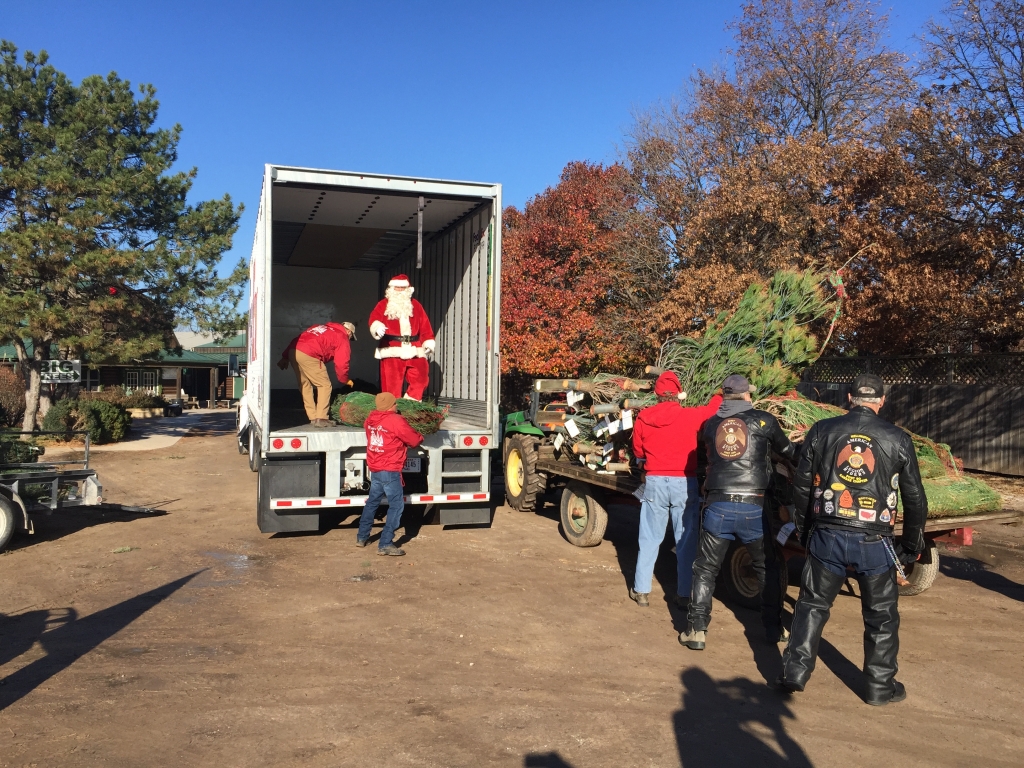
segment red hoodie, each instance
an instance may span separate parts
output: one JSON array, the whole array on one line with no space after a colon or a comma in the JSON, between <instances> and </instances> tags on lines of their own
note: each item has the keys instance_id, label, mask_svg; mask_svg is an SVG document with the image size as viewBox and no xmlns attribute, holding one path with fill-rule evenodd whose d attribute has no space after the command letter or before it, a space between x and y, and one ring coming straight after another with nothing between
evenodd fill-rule
<instances>
[{"instance_id":1,"label":"red hoodie","mask_svg":"<svg viewBox=\"0 0 1024 768\"><path fill-rule=\"evenodd\" d=\"M287 361L292 348L325 363L333 358L336 376L343 385L348 379L351 350L348 332L344 326L338 323L328 322L328 323L311 327L290 342L283 353L282 360Z\"/></svg>"},{"instance_id":2,"label":"red hoodie","mask_svg":"<svg viewBox=\"0 0 1024 768\"><path fill-rule=\"evenodd\" d=\"M676 401L666 401L639 411L633 431L633 447L635 456L639 459L646 459L645 469L649 475L694 477L697 473L697 436L704 422L716 412L724 399L719 395L714 395L706 406L692 407L683 407Z\"/></svg>"},{"instance_id":3,"label":"red hoodie","mask_svg":"<svg viewBox=\"0 0 1024 768\"><path fill-rule=\"evenodd\" d=\"M423 440L423 436L411 428L406 419L394 411L375 411L370 413L365 422L367 441L367 466L372 473L385 471L400 472L405 464L407 447L417 447Z\"/></svg>"}]
</instances>

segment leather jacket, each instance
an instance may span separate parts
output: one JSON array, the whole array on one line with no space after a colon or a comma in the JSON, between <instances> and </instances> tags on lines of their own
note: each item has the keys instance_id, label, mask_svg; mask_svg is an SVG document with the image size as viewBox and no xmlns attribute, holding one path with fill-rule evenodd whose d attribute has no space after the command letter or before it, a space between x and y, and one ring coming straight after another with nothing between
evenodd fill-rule
<instances>
[{"instance_id":1,"label":"leather jacket","mask_svg":"<svg viewBox=\"0 0 1024 768\"><path fill-rule=\"evenodd\" d=\"M823 420L812 426L805 439L802 454L793 482L794 489L795 523L802 540L810 525L868 532L891 536L894 531L898 494L903 493L903 531L901 540L904 550L910 553L920 553L924 548L923 531L928 509L912 439L908 433L876 415L869 407L855 406L845 415Z\"/></svg>"},{"instance_id":2,"label":"leather jacket","mask_svg":"<svg viewBox=\"0 0 1024 768\"><path fill-rule=\"evenodd\" d=\"M708 465L705 486L706 494L719 493L743 495L762 495L768 486L774 470L771 460L771 450L788 459L794 458L796 448L783 432L776 418L769 413L751 408L726 416L721 415L722 411L706 420L700 436L705 446Z\"/></svg>"}]
</instances>

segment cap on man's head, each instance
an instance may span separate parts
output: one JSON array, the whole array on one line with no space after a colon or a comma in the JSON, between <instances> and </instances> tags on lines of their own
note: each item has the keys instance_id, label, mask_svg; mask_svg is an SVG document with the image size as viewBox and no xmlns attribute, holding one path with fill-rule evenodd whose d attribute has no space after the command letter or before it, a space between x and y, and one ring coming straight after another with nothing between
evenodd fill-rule
<instances>
[{"instance_id":1,"label":"cap on man's head","mask_svg":"<svg viewBox=\"0 0 1024 768\"><path fill-rule=\"evenodd\" d=\"M397 398L391 392L383 392L375 396L375 408L379 411L387 411L396 404Z\"/></svg>"},{"instance_id":2,"label":"cap on man's head","mask_svg":"<svg viewBox=\"0 0 1024 768\"><path fill-rule=\"evenodd\" d=\"M723 383L722 388L723 394L728 395L739 395L754 391L746 378L742 375L734 374L726 377Z\"/></svg>"},{"instance_id":3,"label":"cap on man's head","mask_svg":"<svg viewBox=\"0 0 1024 768\"><path fill-rule=\"evenodd\" d=\"M410 287L410 282L408 276L404 274L399 274L390 279L388 285L392 287Z\"/></svg>"},{"instance_id":4,"label":"cap on man's head","mask_svg":"<svg viewBox=\"0 0 1024 768\"><path fill-rule=\"evenodd\" d=\"M654 389L656 395L678 395L682 390L680 381L674 372L670 371L666 371L657 378Z\"/></svg>"},{"instance_id":5,"label":"cap on man's head","mask_svg":"<svg viewBox=\"0 0 1024 768\"><path fill-rule=\"evenodd\" d=\"M863 374L859 374L854 380L852 385L851 394L854 397L858 397L875 398L884 396L884 385L882 379L874 374L867 373Z\"/></svg>"},{"instance_id":6,"label":"cap on man's head","mask_svg":"<svg viewBox=\"0 0 1024 768\"><path fill-rule=\"evenodd\" d=\"M347 330L351 339L357 340L356 333L356 327L354 323L348 322L343 322L342 324Z\"/></svg>"}]
</instances>

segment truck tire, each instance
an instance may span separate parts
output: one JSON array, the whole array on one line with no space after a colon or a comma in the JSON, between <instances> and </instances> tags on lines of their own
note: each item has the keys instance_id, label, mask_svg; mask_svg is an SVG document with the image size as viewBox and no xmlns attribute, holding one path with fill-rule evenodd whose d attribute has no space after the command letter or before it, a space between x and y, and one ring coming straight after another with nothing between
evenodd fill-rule
<instances>
[{"instance_id":1,"label":"truck tire","mask_svg":"<svg viewBox=\"0 0 1024 768\"><path fill-rule=\"evenodd\" d=\"M904 596L912 596L917 595L928 589L933 584L939 569L939 555L936 543L932 541L927 541L925 549L922 553L920 559L905 569L907 573L907 580L911 583L899 587L899 595Z\"/></svg>"},{"instance_id":2,"label":"truck tire","mask_svg":"<svg viewBox=\"0 0 1024 768\"><path fill-rule=\"evenodd\" d=\"M560 506L560 518L563 531L568 541L577 547L592 547L601 544L608 522L608 515L600 497L600 491L579 481L571 481L563 490Z\"/></svg>"},{"instance_id":3,"label":"truck tire","mask_svg":"<svg viewBox=\"0 0 1024 768\"><path fill-rule=\"evenodd\" d=\"M4 550L13 535L17 522L14 505L4 497L0 497L0 553Z\"/></svg>"},{"instance_id":4,"label":"truck tire","mask_svg":"<svg viewBox=\"0 0 1024 768\"><path fill-rule=\"evenodd\" d=\"M506 441L503 460L505 495L509 505L518 511L528 512L535 510L537 497L545 491L547 482L547 474L536 471L538 438L527 435L515 434Z\"/></svg>"},{"instance_id":5,"label":"truck tire","mask_svg":"<svg viewBox=\"0 0 1024 768\"><path fill-rule=\"evenodd\" d=\"M719 575L719 580L724 589L728 601L741 607L757 610L761 605L759 587L749 553L745 545L737 539L733 541L728 550ZM788 569L780 547L776 547L776 557L779 563L778 574L783 600L788 588Z\"/></svg>"},{"instance_id":6,"label":"truck tire","mask_svg":"<svg viewBox=\"0 0 1024 768\"><path fill-rule=\"evenodd\" d=\"M260 463L260 451L261 447L256 430L250 427L248 431L248 461L251 472L258 472Z\"/></svg>"},{"instance_id":7,"label":"truck tire","mask_svg":"<svg viewBox=\"0 0 1024 768\"><path fill-rule=\"evenodd\" d=\"M249 454L249 446L248 448L250 430L246 429L244 433L237 433L236 431L237 446L239 454L244 455Z\"/></svg>"}]
</instances>

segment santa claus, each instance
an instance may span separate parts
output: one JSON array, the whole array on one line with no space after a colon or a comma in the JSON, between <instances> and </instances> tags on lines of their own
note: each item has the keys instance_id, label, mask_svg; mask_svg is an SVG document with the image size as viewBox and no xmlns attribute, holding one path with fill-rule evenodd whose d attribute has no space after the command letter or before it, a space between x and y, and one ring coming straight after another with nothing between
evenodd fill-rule
<instances>
[{"instance_id":1,"label":"santa claus","mask_svg":"<svg viewBox=\"0 0 1024 768\"><path fill-rule=\"evenodd\" d=\"M429 381L428 359L433 355L435 341L430 322L422 305L412 297L414 290L405 274L400 274L391 279L385 292L385 298L376 305L369 318L370 335L379 342L374 356L380 360L381 390L402 398L404 385L409 384L404 397L420 401Z\"/></svg>"}]
</instances>

